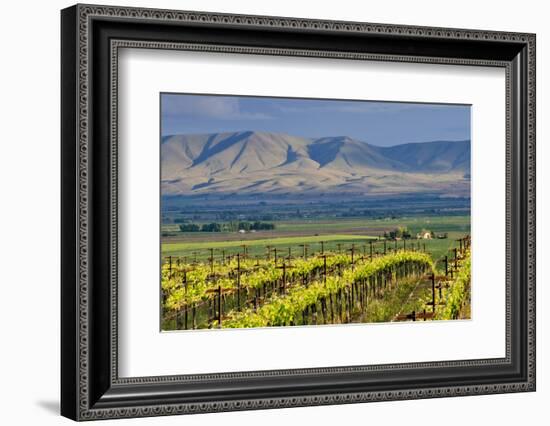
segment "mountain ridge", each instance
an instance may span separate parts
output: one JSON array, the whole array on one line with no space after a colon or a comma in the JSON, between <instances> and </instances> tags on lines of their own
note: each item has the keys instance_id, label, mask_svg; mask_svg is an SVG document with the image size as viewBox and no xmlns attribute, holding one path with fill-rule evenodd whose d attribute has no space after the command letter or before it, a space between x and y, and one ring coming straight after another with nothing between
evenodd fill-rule
<instances>
[{"instance_id":1,"label":"mountain ridge","mask_svg":"<svg viewBox=\"0 0 550 426\"><path fill-rule=\"evenodd\" d=\"M470 153L470 141L432 141L421 143L408 143L386 147L377 146L346 136L336 136L320 138L306 138L280 133L242 131L205 134L168 135L161 138L162 189L163 195L192 195L200 193L241 194L268 193L281 194L307 191L319 193L346 192L363 194L433 192L449 195L469 195Z\"/></svg>"}]
</instances>

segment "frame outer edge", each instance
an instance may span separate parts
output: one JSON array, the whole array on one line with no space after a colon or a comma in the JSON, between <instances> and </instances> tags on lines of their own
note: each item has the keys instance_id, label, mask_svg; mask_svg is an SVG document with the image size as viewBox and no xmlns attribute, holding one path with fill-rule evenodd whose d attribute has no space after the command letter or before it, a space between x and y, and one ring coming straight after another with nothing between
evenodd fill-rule
<instances>
[{"instance_id":1,"label":"frame outer edge","mask_svg":"<svg viewBox=\"0 0 550 426\"><path fill-rule=\"evenodd\" d=\"M62 415L75 420L79 417L78 402L78 394L79 384L77 371L79 362L78 349L78 287L77 273L78 263L76 235L78 222L76 215L78 190L76 168L78 154L76 148L76 133L78 116L76 112L77 94L77 58L78 54L77 5L61 10L61 114L61 183L61 295L61 403L60 410Z\"/></svg>"},{"instance_id":2,"label":"frame outer edge","mask_svg":"<svg viewBox=\"0 0 550 426\"><path fill-rule=\"evenodd\" d=\"M528 245L527 249L528 255L527 275L528 295L528 380L532 391L536 391L536 34L529 34L527 46L528 73L527 77L528 81L528 103L527 107L528 135L527 145L528 151L527 165L528 180L527 184L528 188L527 199L528 204L527 221L528 234L527 239Z\"/></svg>"},{"instance_id":3,"label":"frame outer edge","mask_svg":"<svg viewBox=\"0 0 550 426\"><path fill-rule=\"evenodd\" d=\"M74 55L75 98L77 107L75 139L67 140L64 136L62 144L64 167L62 189L66 192L69 184L75 189L76 197L72 206L64 206L62 210L74 212L77 222L72 238L77 237L77 248L70 257L63 252L63 272L68 270L67 263L77 257L76 282L63 280L62 291L72 285L76 301L76 311L72 317L73 328L77 325L76 334L62 340L62 354L73 344L75 357L70 367L74 367L75 380L70 387L76 393L74 412L65 410L63 414L76 420L167 415L185 413L274 408L359 402L457 396L535 390L535 315L534 310L535 294L534 290L535 280L535 234L534 154L535 144L535 38L534 34L392 25L329 21L309 19L220 14L205 12L192 12L90 5L78 5L61 12L66 15L72 10L75 14L74 25L76 44ZM88 23L91 16L111 18L221 24L225 25L320 30L331 32L349 32L411 35L413 37L517 42L528 46L528 105L526 109L528 116L528 160L527 165L529 178L527 188L528 219L527 276L528 320L527 354L528 358L527 366L528 377L525 382L508 382L497 385L461 386L452 386L448 388L408 389L386 392L351 394L336 394L295 398L271 398L267 400L223 401L206 404L168 404L132 408L94 409L89 407L89 389L88 385L89 363L88 349L89 339L88 262L89 258L88 247L89 230L88 213L88 148L89 127L88 106L89 62L88 51L90 44ZM71 165L65 153L65 147L70 142L78 147L76 154L71 160L75 169L74 182L67 184L65 178ZM62 391L62 411L68 401L67 386ZM75 105L62 105L62 117L66 117L69 109ZM62 121L62 130L67 132L68 124ZM68 71L64 60L62 69ZM67 371L67 366L63 365L62 370ZM67 226L63 223L64 232Z\"/></svg>"}]
</instances>

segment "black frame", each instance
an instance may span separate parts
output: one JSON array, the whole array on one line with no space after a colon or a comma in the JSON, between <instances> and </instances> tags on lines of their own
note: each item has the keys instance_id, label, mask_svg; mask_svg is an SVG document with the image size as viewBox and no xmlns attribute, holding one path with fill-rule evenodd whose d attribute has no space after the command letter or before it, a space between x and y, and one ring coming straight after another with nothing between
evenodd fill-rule
<instances>
[{"instance_id":1,"label":"black frame","mask_svg":"<svg viewBox=\"0 0 550 426\"><path fill-rule=\"evenodd\" d=\"M535 390L535 35L530 34L252 16L82 5L76 5L61 12L62 185L61 382L61 414L75 420L237 410L511 392ZM476 360L372 366L329 367L320 369L282 370L186 376L119 378L117 373L116 280L117 221L116 120L117 49L124 47L230 51L234 53L331 57L354 60L376 60L494 66L505 67L507 74L507 260L507 349L505 358Z\"/></svg>"}]
</instances>

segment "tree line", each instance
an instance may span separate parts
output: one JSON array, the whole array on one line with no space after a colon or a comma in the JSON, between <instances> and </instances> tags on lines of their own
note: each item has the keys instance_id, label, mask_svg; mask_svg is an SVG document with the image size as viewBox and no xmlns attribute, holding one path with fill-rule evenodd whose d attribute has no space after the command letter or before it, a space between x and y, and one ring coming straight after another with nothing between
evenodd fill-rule
<instances>
[{"instance_id":1,"label":"tree line","mask_svg":"<svg viewBox=\"0 0 550 426\"><path fill-rule=\"evenodd\" d=\"M275 227L274 223L257 221L252 222L244 221L237 222L221 223L215 222L202 224L190 223L179 224L180 231L185 232L228 232L249 231L274 230Z\"/></svg>"}]
</instances>

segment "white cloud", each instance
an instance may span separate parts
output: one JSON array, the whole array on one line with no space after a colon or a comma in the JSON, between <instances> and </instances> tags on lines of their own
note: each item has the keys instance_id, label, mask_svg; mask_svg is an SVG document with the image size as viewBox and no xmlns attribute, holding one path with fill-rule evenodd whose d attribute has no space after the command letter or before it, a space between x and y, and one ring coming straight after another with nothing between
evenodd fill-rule
<instances>
[{"instance_id":1,"label":"white cloud","mask_svg":"<svg viewBox=\"0 0 550 426\"><path fill-rule=\"evenodd\" d=\"M213 118L225 120L238 120L242 119L253 120L258 120L271 119L272 117L266 114L257 112L247 112L241 110L238 98L217 96L187 95L177 95L165 94L163 100L163 115L175 118L185 116Z\"/></svg>"}]
</instances>

